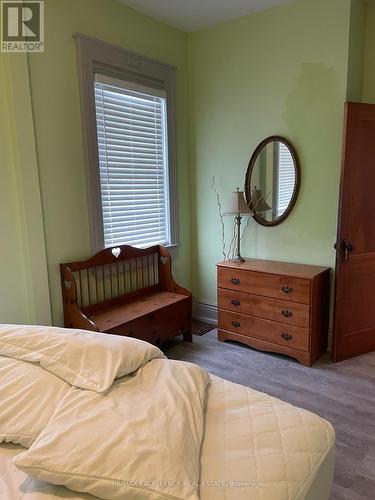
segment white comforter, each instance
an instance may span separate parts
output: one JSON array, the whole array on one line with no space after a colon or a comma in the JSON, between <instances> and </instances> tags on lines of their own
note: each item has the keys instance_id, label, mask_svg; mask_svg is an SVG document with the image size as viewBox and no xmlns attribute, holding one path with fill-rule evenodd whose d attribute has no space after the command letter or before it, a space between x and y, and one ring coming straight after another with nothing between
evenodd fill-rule
<instances>
[{"instance_id":1,"label":"white comforter","mask_svg":"<svg viewBox=\"0 0 375 500\"><path fill-rule=\"evenodd\" d=\"M30 475L55 484L63 484L76 491L87 492L105 499L117 499L128 498L132 500L170 498L193 500L197 498L200 450L203 436L205 390L209 379L207 374L196 365L163 359L153 359L133 375L124 377L114 383L111 390L105 395L72 387L62 402L48 425L28 451L18 455L15 461L16 466Z\"/></svg>"},{"instance_id":2,"label":"white comforter","mask_svg":"<svg viewBox=\"0 0 375 500\"><path fill-rule=\"evenodd\" d=\"M0 356L17 359L17 372L32 365L42 379L54 377L68 387L55 402L54 410L36 434L32 419L23 418L14 441L14 420L9 412L0 412L0 441L20 443L31 447L16 457L14 462L17 467L31 476L58 485L64 485L75 491L86 492L104 499L117 499L128 498L132 500L170 498L193 500L198 499L199 463L204 424L204 404L209 376L201 367L188 363L168 360L159 349L145 342L129 338L84 331L38 326L0 325ZM41 391L27 377L20 377L24 381L26 394L32 407L40 407L46 402L41 383ZM10 394L4 381L13 378L10 371L0 383L0 398ZM12 409L23 406L16 391L14 395ZM30 436L28 441L19 440L22 435ZM11 370L13 363L5 363L6 369Z\"/></svg>"}]
</instances>

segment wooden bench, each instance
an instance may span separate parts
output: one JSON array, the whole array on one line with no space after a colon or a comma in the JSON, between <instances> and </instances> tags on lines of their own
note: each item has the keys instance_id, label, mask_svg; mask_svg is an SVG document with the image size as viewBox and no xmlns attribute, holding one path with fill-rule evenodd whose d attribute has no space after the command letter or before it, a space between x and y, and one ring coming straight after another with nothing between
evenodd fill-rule
<instances>
[{"instance_id":1,"label":"wooden bench","mask_svg":"<svg viewBox=\"0 0 375 500\"><path fill-rule=\"evenodd\" d=\"M165 247L158 245L143 249L124 245L118 247L104 249L86 261L73 262L60 264L65 327L84 329L134 337L159 345L172 336L182 335L185 341L192 341L191 327L192 311L192 301L191 292L176 283L171 275L171 256Z\"/></svg>"}]
</instances>

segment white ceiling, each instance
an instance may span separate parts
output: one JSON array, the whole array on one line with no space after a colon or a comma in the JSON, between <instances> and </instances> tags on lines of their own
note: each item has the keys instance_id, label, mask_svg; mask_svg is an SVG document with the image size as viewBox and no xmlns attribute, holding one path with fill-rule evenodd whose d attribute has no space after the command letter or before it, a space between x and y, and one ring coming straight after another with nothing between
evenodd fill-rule
<instances>
[{"instance_id":1,"label":"white ceiling","mask_svg":"<svg viewBox=\"0 0 375 500\"><path fill-rule=\"evenodd\" d=\"M151 17L164 22L182 30L190 32L228 20L246 15L252 12L266 9L274 6L291 2L292 0L118 0L122 3Z\"/></svg>"}]
</instances>

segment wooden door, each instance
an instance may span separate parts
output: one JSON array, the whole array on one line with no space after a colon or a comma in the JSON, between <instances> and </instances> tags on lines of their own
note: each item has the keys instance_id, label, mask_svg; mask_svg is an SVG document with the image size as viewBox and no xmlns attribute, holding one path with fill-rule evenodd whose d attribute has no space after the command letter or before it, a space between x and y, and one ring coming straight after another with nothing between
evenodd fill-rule
<instances>
[{"instance_id":1,"label":"wooden door","mask_svg":"<svg viewBox=\"0 0 375 500\"><path fill-rule=\"evenodd\" d=\"M375 350L375 105L356 103L346 103L345 111L343 158L340 191L338 226L336 249L335 303L333 345L333 360L338 361Z\"/></svg>"}]
</instances>

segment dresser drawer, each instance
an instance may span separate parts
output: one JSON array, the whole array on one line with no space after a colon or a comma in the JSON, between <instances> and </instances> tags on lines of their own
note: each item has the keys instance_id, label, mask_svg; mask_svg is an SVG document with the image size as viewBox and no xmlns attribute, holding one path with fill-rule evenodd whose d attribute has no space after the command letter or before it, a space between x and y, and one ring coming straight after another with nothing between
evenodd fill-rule
<instances>
[{"instance_id":1,"label":"dresser drawer","mask_svg":"<svg viewBox=\"0 0 375 500\"><path fill-rule=\"evenodd\" d=\"M242 335L256 338L304 351L309 351L309 330L307 329L294 326L257 318L245 315L219 309L219 319L218 323L219 329L225 330Z\"/></svg>"},{"instance_id":2,"label":"dresser drawer","mask_svg":"<svg viewBox=\"0 0 375 500\"><path fill-rule=\"evenodd\" d=\"M220 308L238 313L245 314L300 327L309 328L310 314L310 309L309 305L293 302L286 301L249 294L239 291L229 290L218 288L218 307Z\"/></svg>"},{"instance_id":3,"label":"dresser drawer","mask_svg":"<svg viewBox=\"0 0 375 500\"><path fill-rule=\"evenodd\" d=\"M300 278L255 272L244 270L218 267L218 288L240 291L257 295L307 304L310 304L310 280L302 278Z\"/></svg>"}]
</instances>

